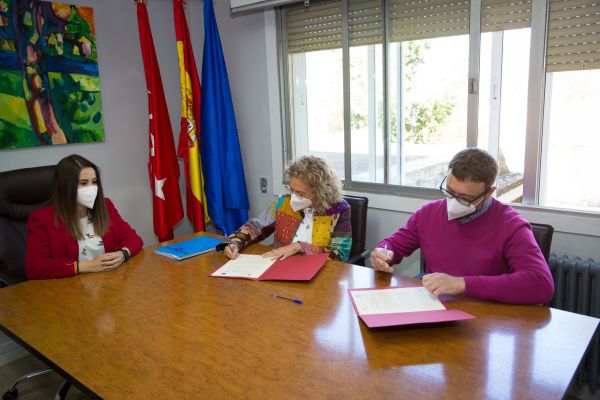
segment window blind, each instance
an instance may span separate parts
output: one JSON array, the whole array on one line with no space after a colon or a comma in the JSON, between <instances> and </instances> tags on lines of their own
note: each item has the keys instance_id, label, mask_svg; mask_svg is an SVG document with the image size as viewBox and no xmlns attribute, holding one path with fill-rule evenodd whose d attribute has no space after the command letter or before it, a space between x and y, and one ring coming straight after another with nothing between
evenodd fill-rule
<instances>
[{"instance_id":1,"label":"window blind","mask_svg":"<svg viewBox=\"0 0 600 400\"><path fill-rule=\"evenodd\" d=\"M291 8L287 11L287 22L288 50L290 54L302 52L341 48L342 44L341 13L341 1L311 2L308 7L298 6ZM348 25L350 46L369 45L383 42L383 0L349 0L348 7Z\"/></svg>"},{"instance_id":2,"label":"window blind","mask_svg":"<svg viewBox=\"0 0 600 400\"><path fill-rule=\"evenodd\" d=\"M514 1L508 0L483 0L481 10L481 32L490 32L526 28L531 26L531 0Z\"/></svg>"},{"instance_id":3,"label":"window blind","mask_svg":"<svg viewBox=\"0 0 600 400\"><path fill-rule=\"evenodd\" d=\"M349 41L351 46L379 44L383 43L383 22L384 18L383 11L383 0L349 0L348 9Z\"/></svg>"},{"instance_id":4,"label":"window blind","mask_svg":"<svg viewBox=\"0 0 600 400\"><path fill-rule=\"evenodd\" d=\"M426 39L449 36L469 34L469 16L470 0L389 0L390 38L392 42ZM340 0L314 1L307 7L297 5L287 9L287 23L288 49L290 54L304 52L338 48L342 47L341 13L342 5ZM348 0L348 21L350 46L383 43L383 0ZM482 32L487 32L523 28L531 25L531 0L483 0L482 9Z\"/></svg>"},{"instance_id":5,"label":"window blind","mask_svg":"<svg viewBox=\"0 0 600 400\"><path fill-rule=\"evenodd\" d=\"M341 10L341 1L335 0L333 1L313 2L307 7L293 7L287 10L287 32L288 50L289 54L321 50L342 48Z\"/></svg>"},{"instance_id":6,"label":"window blind","mask_svg":"<svg viewBox=\"0 0 600 400\"><path fill-rule=\"evenodd\" d=\"M549 13L546 60L546 71L551 72L594 69L600 68L600 0L551 0Z\"/></svg>"},{"instance_id":7,"label":"window blind","mask_svg":"<svg viewBox=\"0 0 600 400\"><path fill-rule=\"evenodd\" d=\"M390 0L390 40L393 42L434 38L458 35L469 34L469 16L470 0L415 0L411 1L399 0Z\"/></svg>"}]
</instances>

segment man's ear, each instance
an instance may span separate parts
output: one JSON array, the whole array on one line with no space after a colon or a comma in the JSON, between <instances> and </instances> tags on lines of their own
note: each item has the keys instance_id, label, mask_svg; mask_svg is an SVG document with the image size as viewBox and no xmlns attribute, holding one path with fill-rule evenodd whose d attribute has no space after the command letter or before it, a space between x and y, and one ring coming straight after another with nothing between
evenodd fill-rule
<instances>
[{"instance_id":1,"label":"man's ear","mask_svg":"<svg viewBox=\"0 0 600 400\"><path fill-rule=\"evenodd\" d=\"M489 190L488 194L486 196L486 200L491 197L492 197L492 196L496 190L497 188L496 186L492 186Z\"/></svg>"}]
</instances>

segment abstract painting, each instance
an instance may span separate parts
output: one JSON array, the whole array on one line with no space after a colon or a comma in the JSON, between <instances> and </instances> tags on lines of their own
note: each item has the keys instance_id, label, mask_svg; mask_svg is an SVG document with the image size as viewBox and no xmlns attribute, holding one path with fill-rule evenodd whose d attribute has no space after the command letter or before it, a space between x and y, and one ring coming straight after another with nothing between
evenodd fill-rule
<instances>
[{"instance_id":1,"label":"abstract painting","mask_svg":"<svg viewBox=\"0 0 600 400\"><path fill-rule=\"evenodd\" d=\"M104 130L93 13L92 8L67 4L35 0L0 0L0 148L16 148L73 143L104 141Z\"/></svg>"}]
</instances>

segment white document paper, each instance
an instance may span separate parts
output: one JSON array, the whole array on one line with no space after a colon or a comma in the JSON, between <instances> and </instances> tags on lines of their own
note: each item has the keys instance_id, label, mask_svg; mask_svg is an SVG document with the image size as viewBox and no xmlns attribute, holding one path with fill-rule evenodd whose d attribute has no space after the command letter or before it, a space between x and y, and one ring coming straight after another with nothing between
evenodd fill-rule
<instances>
[{"instance_id":1,"label":"white document paper","mask_svg":"<svg viewBox=\"0 0 600 400\"><path fill-rule=\"evenodd\" d=\"M408 287L404 288L399 288L368 290L350 291L358 311L359 315L382 314L425 311L445 310L446 309L440 301L423 287Z\"/></svg>"},{"instance_id":2,"label":"white document paper","mask_svg":"<svg viewBox=\"0 0 600 400\"><path fill-rule=\"evenodd\" d=\"M269 258L264 258L260 255L254 255L240 254L237 258L229 261L211 275L214 276L224 276L239 277L258 278L276 261Z\"/></svg>"}]
</instances>

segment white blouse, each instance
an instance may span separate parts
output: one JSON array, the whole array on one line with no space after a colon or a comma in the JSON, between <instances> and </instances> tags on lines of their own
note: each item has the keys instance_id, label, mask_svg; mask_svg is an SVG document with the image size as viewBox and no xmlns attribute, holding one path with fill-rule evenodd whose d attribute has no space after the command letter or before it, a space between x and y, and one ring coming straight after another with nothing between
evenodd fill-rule
<instances>
[{"instance_id":1,"label":"white blouse","mask_svg":"<svg viewBox=\"0 0 600 400\"><path fill-rule=\"evenodd\" d=\"M304 211L304 219L298 227L292 242L299 242L312 243L313 218L316 211L312 208L306 208Z\"/></svg>"},{"instance_id":2,"label":"white blouse","mask_svg":"<svg viewBox=\"0 0 600 400\"><path fill-rule=\"evenodd\" d=\"M83 240L78 240L79 250L79 260L92 260L98 256L105 254L105 249L102 237L96 236L91 219L87 216L79 219L79 223L81 231L83 235Z\"/></svg>"}]
</instances>

